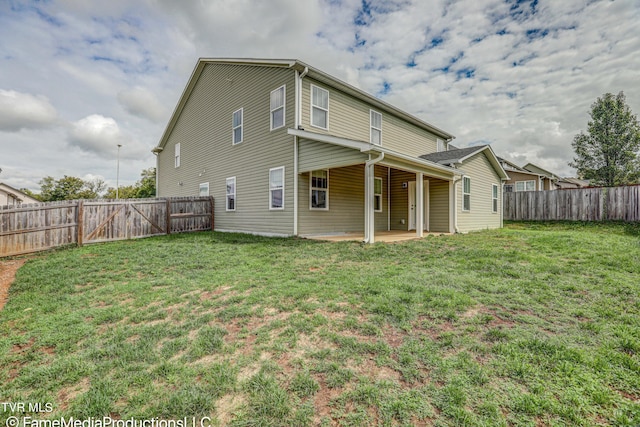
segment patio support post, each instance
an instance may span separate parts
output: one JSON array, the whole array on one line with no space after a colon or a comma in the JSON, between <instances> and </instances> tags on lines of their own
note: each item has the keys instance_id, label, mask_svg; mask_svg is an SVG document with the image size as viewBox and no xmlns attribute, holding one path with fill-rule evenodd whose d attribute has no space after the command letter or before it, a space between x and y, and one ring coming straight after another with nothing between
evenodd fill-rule
<instances>
[{"instance_id":1,"label":"patio support post","mask_svg":"<svg viewBox=\"0 0 640 427\"><path fill-rule=\"evenodd\" d=\"M372 210L373 175L372 170L374 166L366 164L365 167L365 224L364 241L367 243L374 243L374 234L371 230L374 229L372 222L374 221L372 217L373 209Z\"/></svg>"},{"instance_id":2,"label":"patio support post","mask_svg":"<svg viewBox=\"0 0 640 427\"><path fill-rule=\"evenodd\" d=\"M377 158L368 160L365 164L365 171L364 175L365 181L365 222L364 243L375 243L374 198L374 188L375 164L383 160L384 158L384 153L381 153Z\"/></svg>"},{"instance_id":3,"label":"patio support post","mask_svg":"<svg viewBox=\"0 0 640 427\"><path fill-rule=\"evenodd\" d=\"M416 236L419 238L423 237L424 223L424 178L423 173L419 172L416 175Z\"/></svg>"}]
</instances>

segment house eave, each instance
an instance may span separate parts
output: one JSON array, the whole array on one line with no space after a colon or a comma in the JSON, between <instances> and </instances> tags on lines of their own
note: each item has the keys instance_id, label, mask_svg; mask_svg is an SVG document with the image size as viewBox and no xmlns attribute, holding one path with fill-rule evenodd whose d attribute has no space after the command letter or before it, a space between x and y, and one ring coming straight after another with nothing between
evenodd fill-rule
<instances>
[{"instance_id":1,"label":"house eave","mask_svg":"<svg viewBox=\"0 0 640 427\"><path fill-rule=\"evenodd\" d=\"M358 150L363 153L368 154L384 154L385 158L398 160L410 164L419 169L431 170L453 176L463 174L459 170L433 162L404 154L384 147L362 141L354 140L338 137L333 135L321 134L298 129L293 129L289 128L287 131L289 135L293 135L298 137L316 141L345 147Z\"/></svg>"}]
</instances>

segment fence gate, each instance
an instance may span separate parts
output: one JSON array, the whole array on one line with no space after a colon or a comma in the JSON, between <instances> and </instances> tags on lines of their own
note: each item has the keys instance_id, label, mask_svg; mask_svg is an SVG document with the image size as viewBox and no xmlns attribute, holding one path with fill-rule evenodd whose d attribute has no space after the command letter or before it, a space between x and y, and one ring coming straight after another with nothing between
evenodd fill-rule
<instances>
[{"instance_id":1,"label":"fence gate","mask_svg":"<svg viewBox=\"0 0 640 427\"><path fill-rule=\"evenodd\" d=\"M167 225L169 220L167 214L167 203L163 200L115 200L113 201L84 201L80 203L78 216L83 220L79 221L78 240L79 245L85 244L136 238L157 235L168 234Z\"/></svg>"}]
</instances>

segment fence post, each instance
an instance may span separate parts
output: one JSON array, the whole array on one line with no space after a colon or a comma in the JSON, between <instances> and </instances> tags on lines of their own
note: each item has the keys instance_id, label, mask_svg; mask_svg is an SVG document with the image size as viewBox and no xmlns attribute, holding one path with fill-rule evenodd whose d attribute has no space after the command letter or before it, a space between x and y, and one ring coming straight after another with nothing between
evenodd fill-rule
<instances>
[{"instance_id":1,"label":"fence post","mask_svg":"<svg viewBox=\"0 0 640 427\"><path fill-rule=\"evenodd\" d=\"M166 200L166 233L167 235L171 234L171 201L168 197Z\"/></svg>"},{"instance_id":2,"label":"fence post","mask_svg":"<svg viewBox=\"0 0 640 427\"><path fill-rule=\"evenodd\" d=\"M211 230L213 233L214 229L214 200L213 196L211 196L209 197L210 201L211 219Z\"/></svg>"},{"instance_id":3,"label":"fence post","mask_svg":"<svg viewBox=\"0 0 640 427\"><path fill-rule=\"evenodd\" d=\"M77 244L79 247L83 246L84 222L84 204L82 200L78 201L77 214Z\"/></svg>"}]
</instances>

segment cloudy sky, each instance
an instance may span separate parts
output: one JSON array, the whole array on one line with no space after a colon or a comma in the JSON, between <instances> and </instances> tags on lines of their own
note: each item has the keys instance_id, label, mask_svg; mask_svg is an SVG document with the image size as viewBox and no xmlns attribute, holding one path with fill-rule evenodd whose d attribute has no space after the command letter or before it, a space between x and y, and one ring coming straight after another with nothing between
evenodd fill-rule
<instances>
[{"instance_id":1,"label":"cloudy sky","mask_svg":"<svg viewBox=\"0 0 640 427\"><path fill-rule=\"evenodd\" d=\"M100 177L115 187L117 147L120 143L120 184L133 184L143 169L156 165L151 150L157 143L199 57L297 58L377 96L453 134L459 148L489 142L497 154L522 165L530 161L565 176L575 172L567 166L573 155L571 143L575 134L585 129L591 104L604 93L624 91L633 112L640 113L640 2L636 0L397 0L40 0L0 0L0 180L18 188L39 189L38 181L45 176Z\"/></svg>"}]
</instances>

